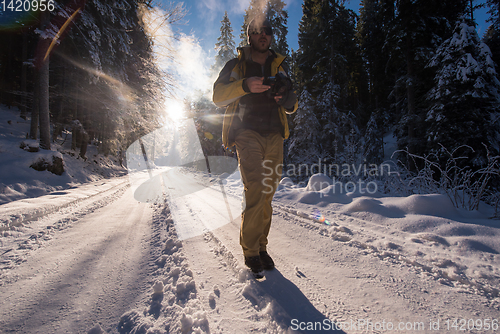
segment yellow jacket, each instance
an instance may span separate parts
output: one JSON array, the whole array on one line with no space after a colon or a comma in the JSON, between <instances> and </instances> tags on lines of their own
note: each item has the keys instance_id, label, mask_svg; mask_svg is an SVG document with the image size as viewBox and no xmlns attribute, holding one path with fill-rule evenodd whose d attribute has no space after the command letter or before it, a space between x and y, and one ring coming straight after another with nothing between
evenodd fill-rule
<instances>
[{"instance_id":1,"label":"yellow jacket","mask_svg":"<svg viewBox=\"0 0 500 334\"><path fill-rule=\"evenodd\" d=\"M220 73L219 77L214 85L213 94L213 102L219 107L227 107L223 121L222 140L224 146L227 148L234 146L235 135L233 125L234 118L238 111L239 100L243 96L252 93L246 92L243 88L243 82L245 75L245 62L241 60L249 59L250 53L250 46L238 48L238 57L228 62ZM284 138L287 139L289 135L289 129L286 115L294 113L297 109L299 102L295 102L293 110L287 110L280 105L279 112L280 119L284 129ZM272 52L276 56L271 65L271 75L273 76L281 72L288 76L282 64L286 57Z\"/></svg>"}]
</instances>

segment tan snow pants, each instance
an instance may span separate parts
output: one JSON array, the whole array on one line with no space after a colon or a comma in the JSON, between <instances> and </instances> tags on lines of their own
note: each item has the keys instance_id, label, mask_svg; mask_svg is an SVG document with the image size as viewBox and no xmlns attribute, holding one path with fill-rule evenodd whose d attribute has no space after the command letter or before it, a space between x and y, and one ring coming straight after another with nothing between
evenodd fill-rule
<instances>
[{"instance_id":1,"label":"tan snow pants","mask_svg":"<svg viewBox=\"0 0 500 334\"><path fill-rule=\"evenodd\" d=\"M258 256L260 251L266 251L272 215L272 208L271 203L275 192L281 178L283 157L283 138L279 133L263 136L252 130L244 130L236 136L235 140L241 176L244 187L244 195L243 202L242 219L240 231L240 242L245 257Z\"/></svg>"}]
</instances>

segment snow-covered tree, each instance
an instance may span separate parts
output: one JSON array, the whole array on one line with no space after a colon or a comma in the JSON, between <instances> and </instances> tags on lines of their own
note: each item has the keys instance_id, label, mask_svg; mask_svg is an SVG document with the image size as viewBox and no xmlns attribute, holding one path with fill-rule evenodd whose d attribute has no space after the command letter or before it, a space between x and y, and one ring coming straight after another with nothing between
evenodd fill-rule
<instances>
[{"instance_id":1,"label":"snow-covered tree","mask_svg":"<svg viewBox=\"0 0 500 334\"><path fill-rule=\"evenodd\" d=\"M339 97L339 86L332 81L328 81L322 88L320 93L316 100L316 106L315 111L321 126L322 130L320 134L321 146L324 151L328 152L334 158L339 148L339 145L342 146L342 139L341 126L338 122L340 114L336 107L336 103ZM315 81L320 81L318 74Z\"/></svg>"},{"instance_id":2,"label":"snow-covered tree","mask_svg":"<svg viewBox=\"0 0 500 334\"><path fill-rule=\"evenodd\" d=\"M369 91L367 105L370 110L382 108L388 109L390 105L389 95L393 85L393 75L389 75L387 66L388 64L390 50L387 46L386 41L387 25L394 19L394 7L395 5L393 1L370 0L360 0L359 18L357 32L357 36L359 40L361 51L364 59L368 74Z\"/></svg>"},{"instance_id":3,"label":"snow-covered tree","mask_svg":"<svg viewBox=\"0 0 500 334\"><path fill-rule=\"evenodd\" d=\"M367 91L366 79L362 84L360 78L366 78L359 49L355 39L356 14L343 6L342 1L304 0L302 19L299 28L299 40L298 65L301 79L309 88L310 92L315 99L325 91L324 87L330 83L336 83L338 97L335 103L337 107L345 112L356 110L359 104L360 94Z\"/></svg>"},{"instance_id":4,"label":"snow-covered tree","mask_svg":"<svg viewBox=\"0 0 500 334\"><path fill-rule=\"evenodd\" d=\"M387 62L387 69L394 79L394 88L391 95L393 99L395 112L399 116L396 132L399 147L407 150L411 153L423 154L425 147L425 140L424 107L425 93L434 85L430 79L434 75L430 69L426 67L436 48L450 35L456 20L464 14L469 0L397 0L393 9L393 17L391 21L384 25L385 45L388 50L388 61L382 58L382 61ZM410 169L416 167L409 164ZM405 157L400 157L402 161Z\"/></svg>"},{"instance_id":5,"label":"snow-covered tree","mask_svg":"<svg viewBox=\"0 0 500 334\"><path fill-rule=\"evenodd\" d=\"M217 51L217 55L215 57L215 63L212 68L214 72L218 72L224 65L228 61L236 57L235 50L235 45L232 26L226 11L222 20L220 29L221 35L219 36L215 45L215 50Z\"/></svg>"},{"instance_id":6,"label":"snow-covered tree","mask_svg":"<svg viewBox=\"0 0 500 334\"><path fill-rule=\"evenodd\" d=\"M381 163L383 158L383 138L382 131L377 123L378 114L374 112L371 116L368 122L363 139L364 139L363 156L365 162L372 163Z\"/></svg>"},{"instance_id":7,"label":"snow-covered tree","mask_svg":"<svg viewBox=\"0 0 500 334\"><path fill-rule=\"evenodd\" d=\"M266 13L273 27L274 33L274 37L272 43L271 48L277 52L283 55L289 55L289 47L287 41L288 27L287 29L288 13L284 8L286 4L281 0L271 0L267 2Z\"/></svg>"},{"instance_id":8,"label":"snow-covered tree","mask_svg":"<svg viewBox=\"0 0 500 334\"><path fill-rule=\"evenodd\" d=\"M476 152L471 162L474 166L482 166L486 161L483 144L498 152L498 138L500 110L500 85L490 51L487 45L481 42L474 27L463 21L457 23L452 37L443 42L430 62L428 66L436 68L435 85L428 93L428 100L430 104L425 121L427 125L426 137L429 152L436 153L439 157L442 153L441 145L450 151L462 145L467 145L473 148Z\"/></svg>"},{"instance_id":9,"label":"snow-covered tree","mask_svg":"<svg viewBox=\"0 0 500 334\"><path fill-rule=\"evenodd\" d=\"M486 0L489 7L489 11L490 17L487 21L491 23L484 37L485 42L490 48L493 54L492 58L498 66L500 63L500 0Z\"/></svg>"},{"instance_id":10,"label":"snow-covered tree","mask_svg":"<svg viewBox=\"0 0 500 334\"><path fill-rule=\"evenodd\" d=\"M352 112L339 110L337 106L341 90L340 86L332 81L328 81L324 86L319 89L319 94L315 101L315 112L321 125L320 140L320 145L322 154L333 163L338 163L346 160L346 153L348 148L352 154L352 145L356 145L359 140L359 131L356 122L356 117ZM319 74L313 78L313 82L322 80Z\"/></svg>"},{"instance_id":11,"label":"snow-covered tree","mask_svg":"<svg viewBox=\"0 0 500 334\"><path fill-rule=\"evenodd\" d=\"M163 11L154 9L149 6L150 2L143 0L120 0L108 2L88 0L78 19L78 28L72 29L68 34L68 41L61 44L59 53L73 62L60 62L69 65L65 70L67 74L65 79L67 90L64 94L72 105L65 108L73 111L72 115L63 116L79 119L92 138L101 143L102 152L110 152L119 146L118 140L125 146L159 126L165 92L171 83L169 74L160 72L153 48L154 42L159 40L155 34L163 29L159 25L168 25L182 17L183 13L180 5ZM68 17L73 13L63 8L59 15ZM151 18L161 16L158 21ZM169 57L168 53L161 56Z\"/></svg>"},{"instance_id":12,"label":"snow-covered tree","mask_svg":"<svg viewBox=\"0 0 500 334\"><path fill-rule=\"evenodd\" d=\"M314 112L314 102L310 94L307 89L303 89L299 99L299 103L298 110L295 114L294 121L295 126L289 141L288 156L288 160L297 166L304 163L316 163L321 156L319 145L320 144L321 130L320 122L318 120Z\"/></svg>"}]
</instances>

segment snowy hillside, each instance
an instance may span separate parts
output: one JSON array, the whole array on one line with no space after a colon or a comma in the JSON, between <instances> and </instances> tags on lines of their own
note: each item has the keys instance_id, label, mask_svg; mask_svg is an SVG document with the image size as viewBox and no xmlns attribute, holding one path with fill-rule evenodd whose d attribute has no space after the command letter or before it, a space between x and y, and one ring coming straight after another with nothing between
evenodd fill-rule
<instances>
[{"instance_id":1,"label":"snowy hillside","mask_svg":"<svg viewBox=\"0 0 500 334\"><path fill-rule=\"evenodd\" d=\"M60 143L52 143L52 151L41 151L35 153L29 152L20 148L22 143L37 145L35 141L25 139L30 131L30 120L21 119L19 110L15 107L11 110L0 104L0 204L20 199L44 195L57 190L66 189L84 183L111 177L125 175L126 171L115 158L99 155L95 146L89 144L85 160L78 158L78 151L71 151L71 135L63 134ZM64 161L66 173L60 176L45 171L40 172L28 167L39 158L50 158L54 155L61 156Z\"/></svg>"},{"instance_id":2,"label":"snowy hillside","mask_svg":"<svg viewBox=\"0 0 500 334\"><path fill-rule=\"evenodd\" d=\"M349 193L325 175L316 174L305 184L295 185L288 179L283 180L275 197L269 249L277 268L266 273L265 279L255 280L244 266L238 239L242 187L238 171L220 178L186 167L161 166L162 156L150 162L148 171L138 169L126 177L92 180L93 174L85 172L86 162L76 160L67 164L67 175L56 177L46 172L31 174L22 169L29 154L14 146L22 136L20 129L15 141L3 131L12 124L2 121L1 168L12 172L15 182L4 181L4 189L16 189L16 195L4 193L0 207L0 290L0 332L53 333L385 333L396 331L406 333L492 333L500 331L500 221L492 219L494 209L485 205L473 212L456 209L445 195L414 195L407 197L392 197L363 189ZM24 192L17 191L16 184L24 185ZM76 175L85 175L86 185ZM42 184L33 176L45 177ZM23 193L34 198L24 199Z\"/></svg>"}]
</instances>

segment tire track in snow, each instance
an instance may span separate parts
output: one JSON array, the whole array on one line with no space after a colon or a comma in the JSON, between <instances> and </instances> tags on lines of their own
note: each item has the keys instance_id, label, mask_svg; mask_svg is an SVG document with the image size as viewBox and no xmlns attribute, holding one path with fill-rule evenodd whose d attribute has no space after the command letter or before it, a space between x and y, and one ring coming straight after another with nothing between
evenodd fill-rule
<instances>
[{"instance_id":1,"label":"tire track in snow","mask_svg":"<svg viewBox=\"0 0 500 334\"><path fill-rule=\"evenodd\" d=\"M440 239L431 239L419 243L419 249L416 255L412 255L405 247L405 239L414 242L412 238L413 234L405 231L391 231L384 233L377 230L382 227L372 222L338 212L326 217L332 222L330 226L325 225L322 221L318 221L315 215L310 215L294 208L278 205L281 209L284 216L289 215L296 221L304 227L314 230L317 234L322 235L335 241L360 250L361 254L374 257L381 261L409 268L423 279L432 282L437 282L442 285L452 287L460 292L483 297L482 303L494 309L500 310L499 286L495 285L495 281L474 279L467 276L464 271L466 267L456 262L449 260L448 249L439 243ZM443 248L440 252L442 258L432 258L431 261L423 259L427 248L431 255L439 245ZM387 285L391 288L398 285L396 282L392 281ZM378 245L372 245L375 240L386 240Z\"/></svg>"},{"instance_id":2,"label":"tire track in snow","mask_svg":"<svg viewBox=\"0 0 500 334\"><path fill-rule=\"evenodd\" d=\"M224 211L227 203L221 198L221 191L216 184L213 188L207 187L201 191L177 196L175 192L171 193L169 202L176 225L192 237L183 241L183 247L195 276L200 292L200 298L208 314L211 327L222 333L235 331L235 320L243 320L242 327L237 327L236 332L257 332L280 333L288 331L293 318L322 321L326 319L299 289L277 269L266 273L266 279L257 282L243 264L243 257L239 243L239 223L235 221L229 222L230 214ZM172 189L182 188L186 193L186 185L194 181L177 171L165 176L165 183ZM233 196L228 200L232 211L237 212L241 207L240 199ZM213 220L219 220L220 228L212 228L218 224ZM231 214L237 217L238 222L240 218L238 214Z\"/></svg>"},{"instance_id":3,"label":"tire track in snow","mask_svg":"<svg viewBox=\"0 0 500 334\"><path fill-rule=\"evenodd\" d=\"M1 207L5 210L0 221L0 232L13 230L26 224L62 210L69 207L75 206L83 202L93 201L96 198L104 194L113 193L124 187L129 187L128 178L124 177L126 179L119 183L103 190L98 190L98 192L92 192L88 195L82 195L78 193L82 191L81 188L75 188L66 190L61 193L61 191L46 195L41 198L19 200L13 203L5 204ZM51 199L56 199L59 203L61 200L61 195L71 198L67 193L78 192L73 196L77 198L69 201L63 204L58 204L54 205L50 204ZM16 210L15 205L20 202L25 202L27 203L24 208L22 207ZM98 183L106 184L104 181L99 181ZM89 187L93 185L85 185L85 187ZM37 206L37 202L43 203Z\"/></svg>"},{"instance_id":4,"label":"tire track in snow","mask_svg":"<svg viewBox=\"0 0 500 334\"><path fill-rule=\"evenodd\" d=\"M228 222L231 216L239 216L238 212L241 207L240 200L235 197L228 198L228 203L223 198L219 183L207 186L195 181L178 170L173 171L164 175L164 182L170 192L169 197L169 205L175 225L183 244L183 252L185 253L197 283L198 295L201 305L209 320L211 330L217 333L242 333L255 332L282 333L282 328L274 320L267 310L253 304L247 297L244 291L250 291L247 286L251 279L248 270L244 268L234 254L236 249L240 249L238 242L238 228L235 222ZM227 203L233 213L227 212ZM198 191L188 191L192 189Z\"/></svg>"},{"instance_id":5,"label":"tire track in snow","mask_svg":"<svg viewBox=\"0 0 500 334\"><path fill-rule=\"evenodd\" d=\"M342 242L359 249L366 255L371 255L383 261L389 259L393 262L402 265L408 265L418 273L443 284L466 290L470 293L486 297L492 308L500 309L500 286L498 286L498 279L475 279L468 276L465 272L467 266L454 261L450 260L452 251L444 246L449 246L445 239L428 233L417 234L403 231L392 230L388 232L380 231L381 226L367 220L336 212L327 217L331 225L326 225L314 215L310 215L302 211L282 205L276 204L282 212L292 215L305 224L316 230L318 234L324 235L336 241ZM419 244L419 251L413 255L404 248L407 241ZM440 252L440 258L424 259L426 249L431 253ZM373 245L373 241L386 240L377 246ZM442 249L436 250L436 246L441 246Z\"/></svg>"},{"instance_id":6,"label":"tire track in snow","mask_svg":"<svg viewBox=\"0 0 500 334\"><path fill-rule=\"evenodd\" d=\"M271 328L278 333L284 332L290 328L292 319L324 321L330 319L342 320L359 313L357 309L352 309L343 302L342 293L332 294L327 288L323 281L317 283L302 272L294 265L295 255L290 259L287 255L290 245L293 241L287 240L280 247L272 245L275 237L271 236L270 252L277 261L277 269L267 273L266 280L259 282L250 277L249 273L242 263L243 258L239 244L239 225L236 221L207 233L206 239L215 244L210 249L218 257L222 267L232 267L233 277L237 277L243 285L239 291L253 307L262 314L258 318L261 322L263 316L269 319L265 328ZM196 220L195 225L203 226L203 220L210 216L210 212L200 211L200 207L224 207L224 203L213 204L212 200L216 195L208 196L204 195L199 198L187 200L177 205L185 212L176 219L186 222ZM207 259L203 258L195 272L201 275L199 279L211 282L205 273ZM195 259L206 252L199 249L202 243L199 239L196 247L192 247L193 252L190 258ZM209 198L212 205L199 205L205 198ZM275 219L280 215L280 207L275 204ZM279 233L275 222L271 230L274 234ZM176 180L183 183L188 181L179 176ZM310 254L310 261L321 255ZM224 281L231 280L225 275L221 275ZM339 232L345 232L348 230L339 228ZM340 239L344 237L339 233ZM209 288L207 294L211 294Z\"/></svg>"},{"instance_id":7,"label":"tire track in snow","mask_svg":"<svg viewBox=\"0 0 500 334\"><path fill-rule=\"evenodd\" d=\"M94 325L103 328L107 332L116 333L120 316L134 304L141 295L141 288L148 280L146 259L150 248L145 241L150 240L151 211L148 205L135 202L130 190L114 198L110 197L92 208L72 224L71 228L56 234L22 264L11 271L9 282L0 287L0 294L4 302L0 307L1 330L28 333L73 333L88 332Z\"/></svg>"},{"instance_id":8,"label":"tire track in snow","mask_svg":"<svg viewBox=\"0 0 500 334\"><path fill-rule=\"evenodd\" d=\"M130 186L127 182L122 182L110 188L81 199L75 200L59 206L47 209L36 209L38 217L31 220L31 223L27 220L22 221L27 225L15 232L5 232L4 237L0 239L1 243L0 252L0 278L3 278L7 271L26 261L30 253L43 246L44 243L52 239L55 234L66 228L91 213L110 204L121 197Z\"/></svg>"}]
</instances>

